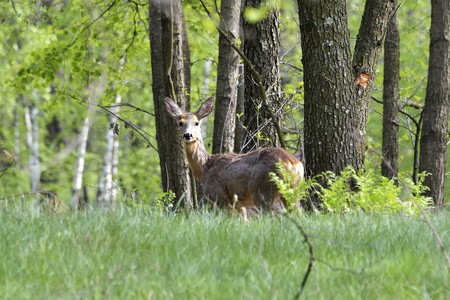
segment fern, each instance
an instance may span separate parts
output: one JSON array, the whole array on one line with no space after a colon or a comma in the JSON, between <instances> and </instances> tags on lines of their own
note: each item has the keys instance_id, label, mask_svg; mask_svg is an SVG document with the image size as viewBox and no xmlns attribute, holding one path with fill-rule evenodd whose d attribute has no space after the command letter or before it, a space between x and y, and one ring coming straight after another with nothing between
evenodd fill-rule
<instances>
[{"instance_id":1,"label":"fern","mask_svg":"<svg viewBox=\"0 0 450 300\"><path fill-rule=\"evenodd\" d=\"M361 171L357 173L353 168L349 167L345 168L339 176L330 171L322 173L314 178L303 181L291 188L291 184L294 176L285 170L283 164L279 163L277 166L279 175L270 172L271 181L275 183L279 190L285 198L290 208L298 201L307 199L310 190L314 190L316 194L320 197L323 207L327 212L340 214L361 211L368 214L398 214L403 213L407 215L418 215L421 208L426 209L432 202L432 198L422 195L429 188L423 185L423 180L427 174L423 173L419 174L419 182L415 185L408 176L402 173L397 178L398 185L397 186L395 180L386 178L371 171L365 173ZM352 189L349 182L354 182L356 188ZM326 182L326 187L322 186L317 182Z\"/></svg>"}]
</instances>

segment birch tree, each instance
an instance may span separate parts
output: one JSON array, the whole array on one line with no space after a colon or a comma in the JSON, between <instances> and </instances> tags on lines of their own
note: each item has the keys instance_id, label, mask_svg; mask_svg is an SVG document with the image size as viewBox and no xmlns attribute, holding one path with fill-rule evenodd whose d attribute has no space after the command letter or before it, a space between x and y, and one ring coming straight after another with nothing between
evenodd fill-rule
<instances>
[{"instance_id":1,"label":"birch tree","mask_svg":"<svg viewBox=\"0 0 450 300\"><path fill-rule=\"evenodd\" d=\"M119 111L118 105L111 108L111 113L108 117L109 128L106 132L106 140L102 166L99 178L96 200L98 208L115 211L117 191L116 183L112 180L116 177L118 169L118 150L119 142L118 138L119 130L119 125L115 116ZM120 104L122 98L119 92L116 92L115 105Z\"/></svg>"},{"instance_id":2,"label":"birch tree","mask_svg":"<svg viewBox=\"0 0 450 300\"><path fill-rule=\"evenodd\" d=\"M38 120L39 111L34 103L30 105L25 107L25 118L27 130L27 144L30 150L30 155L28 165L29 171L30 185L30 190L32 194L32 203L34 213L39 213L41 209L39 197L40 185L41 172L40 168L39 151L39 129Z\"/></svg>"},{"instance_id":3,"label":"birch tree","mask_svg":"<svg viewBox=\"0 0 450 300\"><path fill-rule=\"evenodd\" d=\"M73 185L71 204L72 209L80 209L88 203L81 203L81 194L85 161L87 143L89 130L89 116L86 116L82 124L81 129L81 133L80 142L77 155Z\"/></svg>"}]
</instances>

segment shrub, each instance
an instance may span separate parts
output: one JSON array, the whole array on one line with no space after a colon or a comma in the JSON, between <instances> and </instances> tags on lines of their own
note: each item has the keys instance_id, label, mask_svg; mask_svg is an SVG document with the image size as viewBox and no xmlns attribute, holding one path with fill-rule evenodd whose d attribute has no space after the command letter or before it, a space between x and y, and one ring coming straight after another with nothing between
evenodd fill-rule
<instances>
[{"instance_id":1,"label":"shrub","mask_svg":"<svg viewBox=\"0 0 450 300\"><path fill-rule=\"evenodd\" d=\"M277 186L286 199L287 203L291 206L299 200L306 199L312 190L319 196L323 210L326 211L339 214L360 211L370 214L393 214L404 213L408 215L416 215L420 213L420 208L426 208L432 203L432 199L423 195L424 190L425 192L429 188L423 185L423 180L427 174L423 173L419 174L419 182L416 184L404 174L400 174L396 180L387 178L377 174L373 171L365 172L361 171L357 173L353 168L348 167L343 170L339 176L329 171L307 180L291 188L291 184L293 176L286 171L282 164L277 164L280 176L273 173L270 174L271 179ZM326 182L326 187L322 186L317 182ZM353 189L350 183L354 185Z\"/></svg>"}]
</instances>

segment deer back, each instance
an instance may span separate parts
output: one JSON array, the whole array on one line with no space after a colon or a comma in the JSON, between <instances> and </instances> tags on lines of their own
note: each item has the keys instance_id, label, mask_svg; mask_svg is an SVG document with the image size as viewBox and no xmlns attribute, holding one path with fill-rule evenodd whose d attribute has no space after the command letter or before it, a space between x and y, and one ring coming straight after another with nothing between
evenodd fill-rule
<instances>
[{"instance_id":1,"label":"deer back","mask_svg":"<svg viewBox=\"0 0 450 300\"><path fill-rule=\"evenodd\" d=\"M288 152L281 148L262 148L246 154L234 154L230 153L211 156L202 168L202 183L204 192L211 200L219 202L219 204L230 204L235 194L238 200L244 206L255 206L268 208L272 203L277 195L277 187L270 181L269 172L278 173L276 164L281 160L287 170L292 170L297 176L297 181L303 179L303 167L301 162L297 160Z\"/></svg>"}]
</instances>

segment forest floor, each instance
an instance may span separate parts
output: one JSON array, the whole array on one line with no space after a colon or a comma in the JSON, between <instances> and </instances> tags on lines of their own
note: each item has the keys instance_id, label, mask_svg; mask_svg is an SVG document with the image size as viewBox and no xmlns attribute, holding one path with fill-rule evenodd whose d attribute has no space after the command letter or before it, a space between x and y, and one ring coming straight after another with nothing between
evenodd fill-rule
<instances>
[{"instance_id":1,"label":"forest floor","mask_svg":"<svg viewBox=\"0 0 450 300\"><path fill-rule=\"evenodd\" d=\"M282 216L251 217L246 224L240 217L207 210L190 214L157 212L153 209L133 208L119 206L114 213L84 212L45 213L38 216L31 216L19 208L9 207L0 211L0 299L247 299L293 299L299 290L310 260L309 250L299 230L292 221ZM313 247L315 264L299 299L450 299L449 269L432 232L421 217L352 214L343 216L305 214L293 217L305 230ZM440 212L429 216L448 252L450 252L450 212Z\"/></svg>"}]
</instances>

